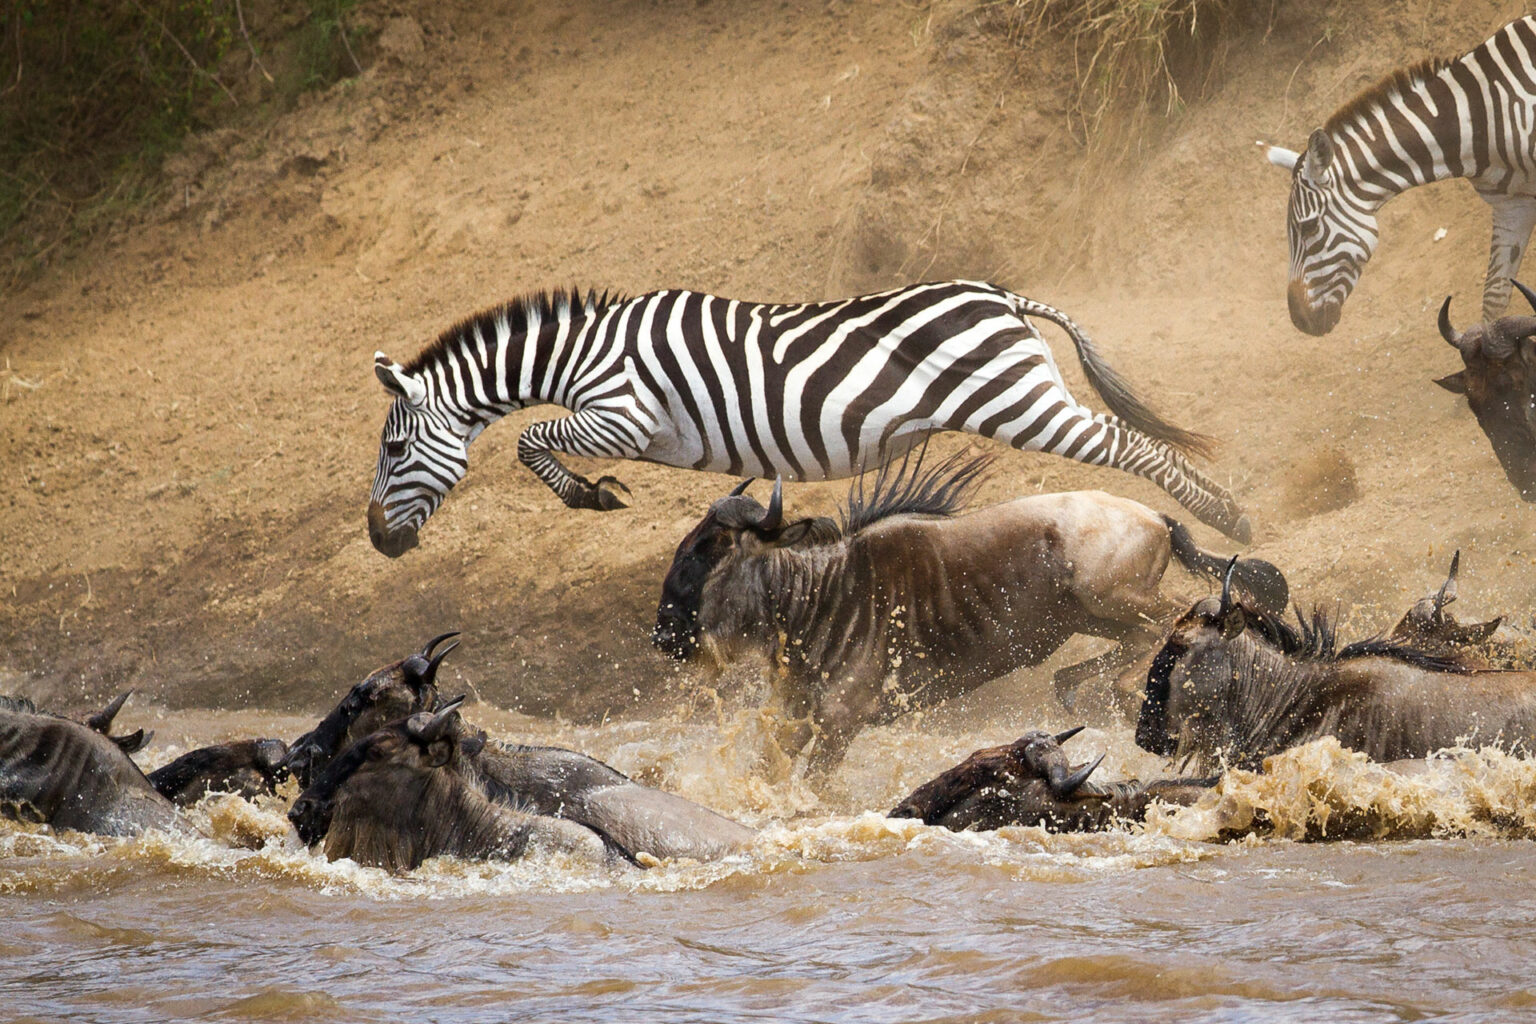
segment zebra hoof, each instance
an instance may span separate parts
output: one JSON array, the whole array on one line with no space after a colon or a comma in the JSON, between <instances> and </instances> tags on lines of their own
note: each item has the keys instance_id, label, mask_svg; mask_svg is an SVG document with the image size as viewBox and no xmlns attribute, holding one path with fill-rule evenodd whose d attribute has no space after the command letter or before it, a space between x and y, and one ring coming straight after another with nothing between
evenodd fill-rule
<instances>
[{"instance_id":1,"label":"zebra hoof","mask_svg":"<svg viewBox=\"0 0 1536 1024\"><path fill-rule=\"evenodd\" d=\"M629 508L629 501L624 499L632 498L629 489L614 477L608 476L602 476L593 487L598 509L606 511ZM622 499L619 492L623 494Z\"/></svg>"}]
</instances>

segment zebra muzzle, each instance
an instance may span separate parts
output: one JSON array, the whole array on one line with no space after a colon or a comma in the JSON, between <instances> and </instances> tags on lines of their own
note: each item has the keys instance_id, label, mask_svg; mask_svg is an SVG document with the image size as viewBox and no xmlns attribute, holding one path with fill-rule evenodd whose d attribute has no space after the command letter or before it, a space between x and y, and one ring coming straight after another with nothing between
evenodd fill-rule
<instances>
[{"instance_id":1,"label":"zebra muzzle","mask_svg":"<svg viewBox=\"0 0 1536 1024\"><path fill-rule=\"evenodd\" d=\"M384 506L377 502L370 502L367 515L369 536L374 548L389 557L396 558L418 545L417 530L408 525L392 530L388 526L386 512Z\"/></svg>"}]
</instances>

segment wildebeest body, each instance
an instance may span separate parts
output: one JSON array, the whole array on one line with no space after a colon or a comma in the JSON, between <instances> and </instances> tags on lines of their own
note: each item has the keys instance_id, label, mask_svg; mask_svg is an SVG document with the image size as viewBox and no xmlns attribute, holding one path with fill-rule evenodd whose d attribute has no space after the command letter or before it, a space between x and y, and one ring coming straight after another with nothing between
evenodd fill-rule
<instances>
[{"instance_id":1,"label":"wildebeest body","mask_svg":"<svg viewBox=\"0 0 1536 1024\"><path fill-rule=\"evenodd\" d=\"M779 488L767 511L741 492L720 500L680 546L663 589L653 641L674 657L687 658L701 645L727 660L744 650L768 651L774 663L773 683L792 725L782 742L795 755L818 733L810 768L819 773L839 762L857 729L959 696L1009 671L1042 662L1077 632L1115 640L1117 649L1086 664L1091 669L1130 660L1156 640L1154 621L1175 611L1157 589L1173 554L1187 567L1215 572L1223 563L1197 550L1182 527L1138 503L1096 491L1038 495L954 516L954 509L987 460L950 459L933 470L877 480L874 497L860 509L851 497L844 530L823 519L784 525ZM1273 566L1250 559L1243 567L1245 578L1276 587L1283 608L1284 580ZM1079 678L1065 685L1058 673L1058 690L1065 699Z\"/></svg>"},{"instance_id":2,"label":"wildebeest body","mask_svg":"<svg viewBox=\"0 0 1536 1024\"><path fill-rule=\"evenodd\" d=\"M175 808L160 794L116 742L91 728L63 718L28 710L19 703L0 700L0 810L6 816L46 822L56 827L110 835L131 835L150 828L179 827Z\"/></svg>"},{"instance_id":3,"label":"wildebeest body","mask_svg":"<svg viewBox=\"0 0 1536 1024\"><path fill-rule=\"evenodd\" d=\"M286 774L283 764L287 754L287 745L276 739L256 739L231 742L194 749L147 775L149 782L166 798L181 806L191 806L211 792L230 793L248 799L273 792L276 785Z\"/></svg>"},{"instance_id":4,"label":"wildebeest body","mask_svg":"<svg viewBox=\"0 0 1536 1024\"><path fill-rule=\"evenodd\" d=\"M1386 640L1366 640L1335 650L1331 625L1321 613L1300 633L1278 621L1253 612L1227 596L1200 601L1177 622L1150 670L1136 733L1137 745L1158 754L1192 754L1211 764L1221 757L1238 767L1256 767L1268 755L1326 735L1378 762L1417 757L1464 742L1536 749L1536 673L1479 669Z\"/></svg>"},{"instance_id":5,"label":"wildebeest body","mask_svg":"<svg viewBox=\"0 0 1536 1024\"><path fill-rule=\"evenodd\" d=\"M488 744L472 756L492 798L542 814L568 819L603 834L633 858L643 853L662 858L714 859L740 850L753 838L752 830L693 801L634 781L601 761L577 752L555 747Z\"/></svg>"}]
</instances>

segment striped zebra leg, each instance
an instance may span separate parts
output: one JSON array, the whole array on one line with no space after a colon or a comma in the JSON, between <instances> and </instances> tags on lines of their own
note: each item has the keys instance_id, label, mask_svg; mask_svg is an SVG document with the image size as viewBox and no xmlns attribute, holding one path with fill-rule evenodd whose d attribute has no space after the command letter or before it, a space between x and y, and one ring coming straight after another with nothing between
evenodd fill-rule
<instances>
[{"instance_id":1,"label":"striped zebra leg","mask_svg":"<svg viewBox=\"0 0 1536 1024\"><path fill-rule=\"evenodd\" d=\"M1485 285L1482 316L1484 321L1491 321L1503 315L1507 308L1511 289L1511 280L1518 272L1536 222L1536 197L1495 194L1482 194L1493 210L1493 222L1488 271Z\"/></svg>"},{"instance_id":2,"label":"striped zebra leg","mask_svg":"<svg viewBox=\"0 0 1536 1024\"><path fill-rule=\"evenodd\" d=\"M518 439L518 458L569 507L607 511L628 507L629 489L614 477L604 475L594 482L570 471L552 456L551 451L560 451L579 456L599 458L632 459L639 456L641 449L632 439L636 429L633 419L607 409L589 409L561 419L539 422L528 427Z\"/></svg>"},{"instance_id":3,"label":"striped zebra leg","mask_svg":"<svg viewBox=\"0 0 1536 1024\"><path fill-rule=\"evenodd\" d=\"M1245 545L1251 541L1251 524L1231 492L1190 463L1182 453L1126 424L1111 414L1098 414L1093 417L1095 421L1104 425L1107 431L1103 444L1095 455L1086 456L1083 460L1112 467L1146 478L1159 486L1201 521Z\"/></svg>"}]
</instances>

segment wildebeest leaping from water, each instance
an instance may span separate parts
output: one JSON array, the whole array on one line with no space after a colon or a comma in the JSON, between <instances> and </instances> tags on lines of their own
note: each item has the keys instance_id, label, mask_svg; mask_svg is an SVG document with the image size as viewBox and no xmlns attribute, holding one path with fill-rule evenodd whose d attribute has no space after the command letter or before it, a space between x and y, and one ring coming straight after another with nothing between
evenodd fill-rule
<instances>
[{"instance_id":1,"label":"wildebeest leaping from water","mask_svg":"<svg viewBox=\"0 0 1536 1024\"><path fill-rule=\"evenodd\" d=\"M1120 645L1106 656L1057 677L1064 695L1087 673L1129 662L1159 637L1154 621L1175 611L1158 590L1171 556L1191 571L1218 577L1227 563L1197 548L1184 526L1135 502L1094 491L1039 495L957 515L990 459L959 454L924 472L920 454L914 466L882 467L868 496L859 485L850 495L841 527L826 518L784 521L781 482L766 509L740 487L718 502L680 544L662 588L653 642L673 658L689 659L703 643L724 660L746 649L770 653L784 711L797 723L783 741L792 757L817 736L809 768L819 774L837 765L858 729L964 694L1013 669L1040 663L1077 632L1109 638ZM1284 608L1288 593L1283 576L1269 563L1249 558L1238 563L1239 583L1266 607Z\"/></svg>"}]
</instances>

